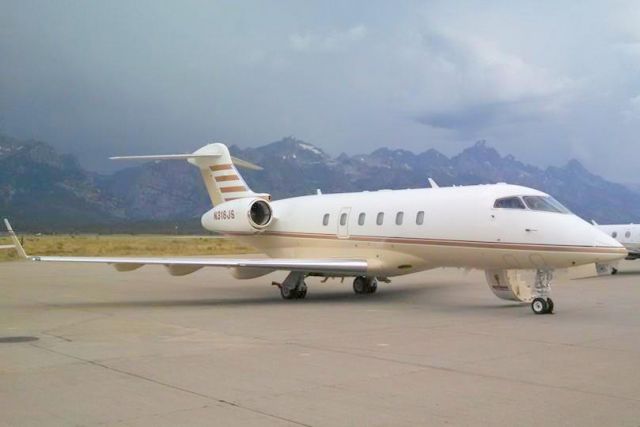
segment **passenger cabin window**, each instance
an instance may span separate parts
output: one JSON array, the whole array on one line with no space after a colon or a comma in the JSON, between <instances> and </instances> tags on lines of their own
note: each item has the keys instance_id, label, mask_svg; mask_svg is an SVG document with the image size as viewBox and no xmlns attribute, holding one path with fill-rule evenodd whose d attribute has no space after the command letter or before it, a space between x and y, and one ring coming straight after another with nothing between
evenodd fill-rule
<instances>
[{"instance_id":1,"label":"passenger cabin window","mask_svg":"<svg viewBox=\"0 0 640 427\"><path fill-rule=\"evenodd\" d=\"M615 232L612 232L611 236L614 238L617 238L617 234L618 236L617 232L613 231Z\"/></svg>"},{"instance_id":2,"label":"passenger cabin window","mask_svg":"<svg viewBox=\"0 0 640 427\"><path fill-rule=\"evenodd\" d=\"M347 222L347 213L342 213L340 217L340 224L341 226L345 226Z\"/></svg>"},{"instance_id":3,"label":"passenger cabin window","mask_svg":"<svg viewBox=\"0 0 640 427\"><path fill-rule=\"evenodd\" d=\"M513 209L526 209L526 208L522 200L518 197L508 197L506 198L497 199L494 204L494 208Z\"/></svg>"},{"instance_id":4,"label":"passenger cabin window","mask_svg":"<svg viewBox=\"0 0 640 427\"><path fill-rule=\"evenodd\" d=\"M323 220L322 222L324 226L327 226L329 223L330 213L329 215L328 213L323 216Z\"/></svg>"},{"instance_id":5,"label":"passenger cabin window","mask_svg":"<svg viewBox=\"0 0 640 427\"><path fill-rule=\"evenodd\" d=\"M383 212L379 212L377 215L376 222L377 225L382 225L384 220L384 214Z\"/></svg>"},{"instance_id":6,"label":"passenger cabin window","mask_svg":"<svg viewBox=\"0 0 640 427\"><path fill-rule=\"evenodd\" d=\"M364 213L360 213L358 219L358 225L362 226L363 225L364 225L366 214Z\"/></svg>"},{"instance_id":7,"label":"passenger cabin window","mask_svg":"<svg viewBox=\"0 0 640 427\"><path fill-rule=\"evenodd\" d=\"M404 214L401 210L399 213L398 211L396 215L396 219L395 221L396 225L402 225L403 221L403 218Z\"/></svg>"},{"instance_id":8,"label":"passenger cabin window","mask_svg":"<svg viewBox=\"0 0 640 427\"><path fill-rule=\"evenodd\" d=\"M416 216L416 224L418 225L422 225L424 221L424 211L419 211Z\"/></svg>"},{"instance_id":9,"label":"passenger cabin window","mask_svg":"<svg viewBox=\"0 0 640 427\"><path fill-rule=\"evenodd\" d=\"M549 196L523 196L523 199L529 209L537 211L541 211L561 213L569 213L569 210L556 200Z\"/></svg>"}]
</instances>

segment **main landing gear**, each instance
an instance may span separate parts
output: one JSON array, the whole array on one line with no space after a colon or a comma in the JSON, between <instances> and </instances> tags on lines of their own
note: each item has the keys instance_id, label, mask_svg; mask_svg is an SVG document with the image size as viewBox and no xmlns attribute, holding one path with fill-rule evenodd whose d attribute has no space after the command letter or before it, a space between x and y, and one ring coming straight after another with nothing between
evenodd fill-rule
<instances>
[{"instance_id":1,"label":"main landing gear","mask_svg":"<svg viewBox=\"0 0 640 427\"><path fill-rule=\"evenodd\" d=\"M302 272L291 272L282 283L273 282L272 284L280 289L281 297L286 300L302 299L306 297L308 288L304 280L306 276L306 274ZM353 289L356 294L372 294L377 291L378 281L376 277L357 276L353 282ZM382 281L387 281L389 280L383 277Z\"/></svg>"},{"instance_id":2,"label":"main landing gear","mask_svg":"<svg viewBox=\"0 0 640 427\"><path fill-rule=\"evenodd\" d=\"M532 311L536 314L550 314L553 312L554 306L553 300L549 297L550 291L550 284L553 277L552 271L548 270L537 270L533 292L535 296L531 303Z\"/></svg>"},{"instance_id":3,"label":"main landing gear","mask_svg":"<svg viewBox=\"0 0 640 427\"><path fill-rule=\"evenodd\" d=\"M294 299L302 299L306 297L307 293L307 286L304 282L298 287L293 289L289 289L283 286L280 286L280 291L282 298L287 300Z\"/></svg>"},{"instance_id":4,"label":"main landing gear","mask_svg":"<svg viewBox=\"0 0 640 427\"><path fill-rule=\"evenodd\" d=\"M306 297L308 288L304 281L305 277L305 274L300 272L291 272L285 279L282 284L274 282L272 284L279 287L282 298L287 300L298 299L302 299Z\"/></svg>"},{"instance_id":5,"label":"main landing gear","mask_svg":"<svg viewBox=\"0 0 640 427\"><path fill-rule=\"evenodd\" d=\"M375 293L377 289L378 282L376 278L372 277L359 276L354 279L353 284L353 289L356 294L368 294Z\"/></svg>"}]
</instances>

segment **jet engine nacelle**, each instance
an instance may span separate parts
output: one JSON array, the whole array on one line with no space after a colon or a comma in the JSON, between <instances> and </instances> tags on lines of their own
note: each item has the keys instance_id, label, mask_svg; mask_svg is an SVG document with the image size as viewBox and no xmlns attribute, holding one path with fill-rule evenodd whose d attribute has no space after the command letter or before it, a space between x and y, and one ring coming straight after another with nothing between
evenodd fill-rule
<instances>
[{"instance_id":1,"label":"jet engine nacelle","mask_svg":"<svg viewBox=\"0 0 640 427\"><path fill-rule=\"evenodd\" d=\"M271 205L265 200L258 198L244 198L226 202L218 205L203 215L201 219L202 226L209 231L224 233L257 233L267 228L273 220L273 213Z\"/></svg>"},{"instance_id":2,"label":"jet engine nacelle","mask_svg":"<svg viewBox=\"0 0 640 427\"><path fill-rule=\"evenodd\" d=\"M490 288L497 297L506 300L526 302L531 302L533 298L533 289L535 285L536 277L536 270L485 270L485 274L487 282Z\"/></svg>"}]
</instances>

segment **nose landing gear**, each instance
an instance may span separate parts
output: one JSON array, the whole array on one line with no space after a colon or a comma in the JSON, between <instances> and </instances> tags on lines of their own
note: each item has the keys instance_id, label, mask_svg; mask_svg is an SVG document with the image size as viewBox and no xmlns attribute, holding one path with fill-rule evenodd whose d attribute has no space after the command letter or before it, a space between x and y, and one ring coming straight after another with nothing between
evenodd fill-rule
<instances>
[{"instance_id":1,"label":"nose landing gear","mask_svg":"<svg viewBox=\"0 0 640 427\"><path fill-rule=\"evenodd\" d=\"M536 270L535 282L533 291L535 298L532 300L531 305L532 311L536 314L549 314L553 313L554 305L553 300L549 297L550 291L550 284L553 277L552 271L548 270Z\"/></svg>"},{"instance_id":2,"label":"nose landing gear","mask_svg":"<svg viewBox=\"0 0 640 427\"><path fill-rule=\"evenodd\" d=\"M535 298L531 304L532 311L536 314L550 314L553 312L554 304L552 298Z\"/></svg>"}]
</instances>

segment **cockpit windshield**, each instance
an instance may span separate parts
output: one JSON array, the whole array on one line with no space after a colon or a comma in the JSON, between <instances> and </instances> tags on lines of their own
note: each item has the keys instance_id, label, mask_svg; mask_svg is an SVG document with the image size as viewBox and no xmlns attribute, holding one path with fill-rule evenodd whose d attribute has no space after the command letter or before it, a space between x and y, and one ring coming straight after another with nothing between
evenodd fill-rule
<instances>
[{"instance_id":1,"label":"cockpit windshield","mask_svg":"<svg viewBox=\"0 0 640 427\"><path fill-rule=\"evenodd\" d=\"M552 197L548 196L523 196L523 199L528 208L532 210L541 211L563 213L570 213L570 211L559 202Z\"/></svg>"},{"instance_id":2,"label":"cockpit windshield","mask_svg":"<svg viewBox=\"0 0 640 427\"><path fill-rule=\"evenodd\" d=\"M559 202L550 196L513 196L497 199L494 204L494 208L509 209L520 209L524 210L526 209L538 211L561 213L570 213L570 211Z\"/></svg>"},{"instance_id":3,"label":"cockpit windshield","mask_svg":"<svg viewBox=\"0 0 640 427\"><path fill-rule=\"evenodd\" d=\"M494 208L518 209L526 209L526 208L522 200L518 197L507 197L505 198L497 199L494 204Z\"/></svg>"}]
</instances>

